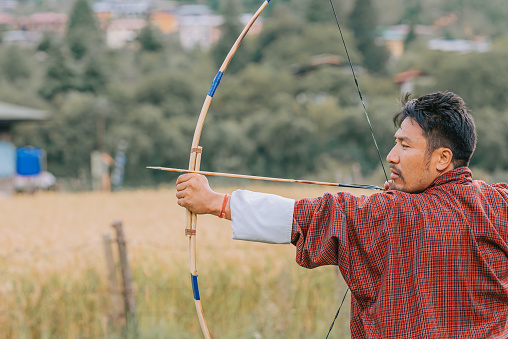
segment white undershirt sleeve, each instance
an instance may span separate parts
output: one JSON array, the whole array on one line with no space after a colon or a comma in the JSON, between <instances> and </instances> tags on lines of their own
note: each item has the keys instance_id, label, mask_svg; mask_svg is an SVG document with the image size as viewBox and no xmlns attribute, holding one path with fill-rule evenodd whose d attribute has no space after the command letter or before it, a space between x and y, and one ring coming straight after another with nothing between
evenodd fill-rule
<instances>
[{"instance_id":1,"label":"white undershirt sleeve","mask_svg":"<svg viewBox=\"0 0 508 339\"><path fill-rule=\"evenodd\" d=\"M261 193L244 190L237 190L232 193L230 203L233 234L233 239L279 244L289 244L291 240L292 225L295 200L271 194Z\"/></svg>"}]
</instances>

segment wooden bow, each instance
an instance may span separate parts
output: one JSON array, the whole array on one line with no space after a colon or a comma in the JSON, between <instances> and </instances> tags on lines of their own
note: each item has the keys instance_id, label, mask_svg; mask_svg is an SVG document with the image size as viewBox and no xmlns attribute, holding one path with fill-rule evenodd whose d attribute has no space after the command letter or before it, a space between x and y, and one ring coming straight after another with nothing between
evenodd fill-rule
<instances>
[{"instance_id":1,"label":"wooden bow","mask_svg":"<svg viewBox=\"0 0 508 339\"><path fill-rule=\"evenodd\" d=\"M202 149L199 145L200 138L205 119L211 103L214 94L231 60L248 31L265 8L269 4L270 0L265 0L242 31L230 50L213 81L207 96L202 107L195 130L192 143L189 164L189 171L194 172L199 172ZM197 217L195 214L187 210L187 227L184 233L189 237L190 267L191 279L197 313L200 324L204 337L207 339L211 338L206 324L200 298L197 277L196 252L196 239ZM351 61L332 0L330 2L345 50L365 114L369 124L374 143L387 181L388 179L379 148L375 139L372 127ZM342 302L327 335L327 338L340 311ZM373 186L369 187L361 187L372 189L378 187Z\"/></svg>"},{"instance_id":2,"label":"wooden bow","mask_svg":"<svg viewBox=\"0 0 508 339\"><path fill-rule=\"evenodd\" d=\"M242 31L230 50L213 81L207 96L202 107L195 130L191 147L189 166L189 170L194 171L199 171L202 149L199 145L200 138L205 119L211 103L214 94L221 80L221 79L237 49L251 27L268 4L270 0L265 0ZM204 337L207 339L211 338L207 326L204 315L200 298L197 277L196 252L196 241L197 215L187 209L187 224L185 234L189 237L190 269L192 286L197 314Z\"/></svg>"}]
</instances>

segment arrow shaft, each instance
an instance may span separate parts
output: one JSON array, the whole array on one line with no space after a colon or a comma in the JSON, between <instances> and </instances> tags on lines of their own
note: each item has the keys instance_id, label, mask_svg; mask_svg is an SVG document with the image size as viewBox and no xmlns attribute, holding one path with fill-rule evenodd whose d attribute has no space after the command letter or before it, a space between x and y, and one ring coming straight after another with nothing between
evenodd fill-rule
<instances>
[{"instance_id":1,"label":"arrow shaft","mask_svg":"<svg viewBox=\"0 0 508 339\"><path fill-rule=\"evenodd\" d=\"M217 172L188 170L184 169L161 167L146 167L152 169L171 172L188 173L195 173L210 176L227 177L244 179L255 180L259 180L277 182L279 182L309 184L317 185L338 187L359 188L365 189L382 190L379 187L371 185L366 185L346 184L326 182L295 179L278 178L248 175Z\"/></svg>"}]
</instances>

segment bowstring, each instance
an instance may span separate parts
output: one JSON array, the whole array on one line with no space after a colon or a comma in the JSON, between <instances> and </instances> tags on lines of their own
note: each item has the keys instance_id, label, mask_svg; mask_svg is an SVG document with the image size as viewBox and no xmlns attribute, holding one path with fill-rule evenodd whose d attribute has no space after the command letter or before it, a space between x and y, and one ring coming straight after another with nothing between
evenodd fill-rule
<instances>
[{"instance_id":1,"label":"bowstring","mask_svg":"<svg viewBox=\"0 0 508 339\"><path fill-rule=\"evenodd\" d=\"M344 37L333 2L332 0L329 0L341 38L346 54L352 73L358 92L362 105L370 130L378 155L383 171L386 181L388 181L388 177L376 139L374 133L373 129L364 101L362 93L360 89L358 81L351 60ZM348 287L342 299L342 301L334 318L325 339L328 339L335 322L339 314L350 287Z\"/></svg>"},{"instance_id":2,"label":"bowstring","mask_svg":"<svg viewBox=\"0 0 508 339\"><path fill-rule=\"evenodd\" d=\"M343 297L342 301L334 318L327 334L325 339L328 339L329 335L330 334L336 320L340 312L341 308L343 304L347 294L349 290L349 287L348 287Z\"/></svg>"},{"instance_id":3,"label":"bowstring","mask_svg":"<svg viewBox=\"0 0 508 339\"><path fill-rule=\"evenodd\" d=\"M382 158L374 133L373 129L364 101L362 93L360 89L358 81L351 60L345 41L341 28L332 0L329 0L331 5L332 9L340 34L343 44L347 57L352 73L358 92L362 105L367 121L369 125L372 137L375 145L384 174L386 181L388 181L388 177Z\"/></svg>"}]
</instances>

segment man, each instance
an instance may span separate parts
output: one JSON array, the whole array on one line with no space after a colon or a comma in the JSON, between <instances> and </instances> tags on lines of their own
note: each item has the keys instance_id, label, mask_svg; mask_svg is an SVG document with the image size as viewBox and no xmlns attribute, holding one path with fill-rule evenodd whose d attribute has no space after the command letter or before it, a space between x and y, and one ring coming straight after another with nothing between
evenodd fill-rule
<instances>
[{"instance_id":1,"label":"man","mask_svg":"<svg viewBox=\"0 0 508 339\"><path fill-rule=\"evenodd\" d=\"M210 189L205 177L194 174L183 174L177 181L178 204L197 213L221 214L232 221L233 236L237 239L275 243L290 243L295 244L298 264L308 268L324 265L338 265L352 292L351 311L351 335L356 338L508 338L508 184L488 185L481 181L472 180L472 173L467 167L476 145L476 134L473 120L462 99L455 94L438 92L405 102L402 111L395 115L394 121L398 129L395 135L395 145L386 158L391 165L391 180L385 184L386 191L368 196L356 197L348 193L326 194L322 197L297 201L272 195L239 190L232 193L231 199Z\"/></svg>"}]
</instances>

